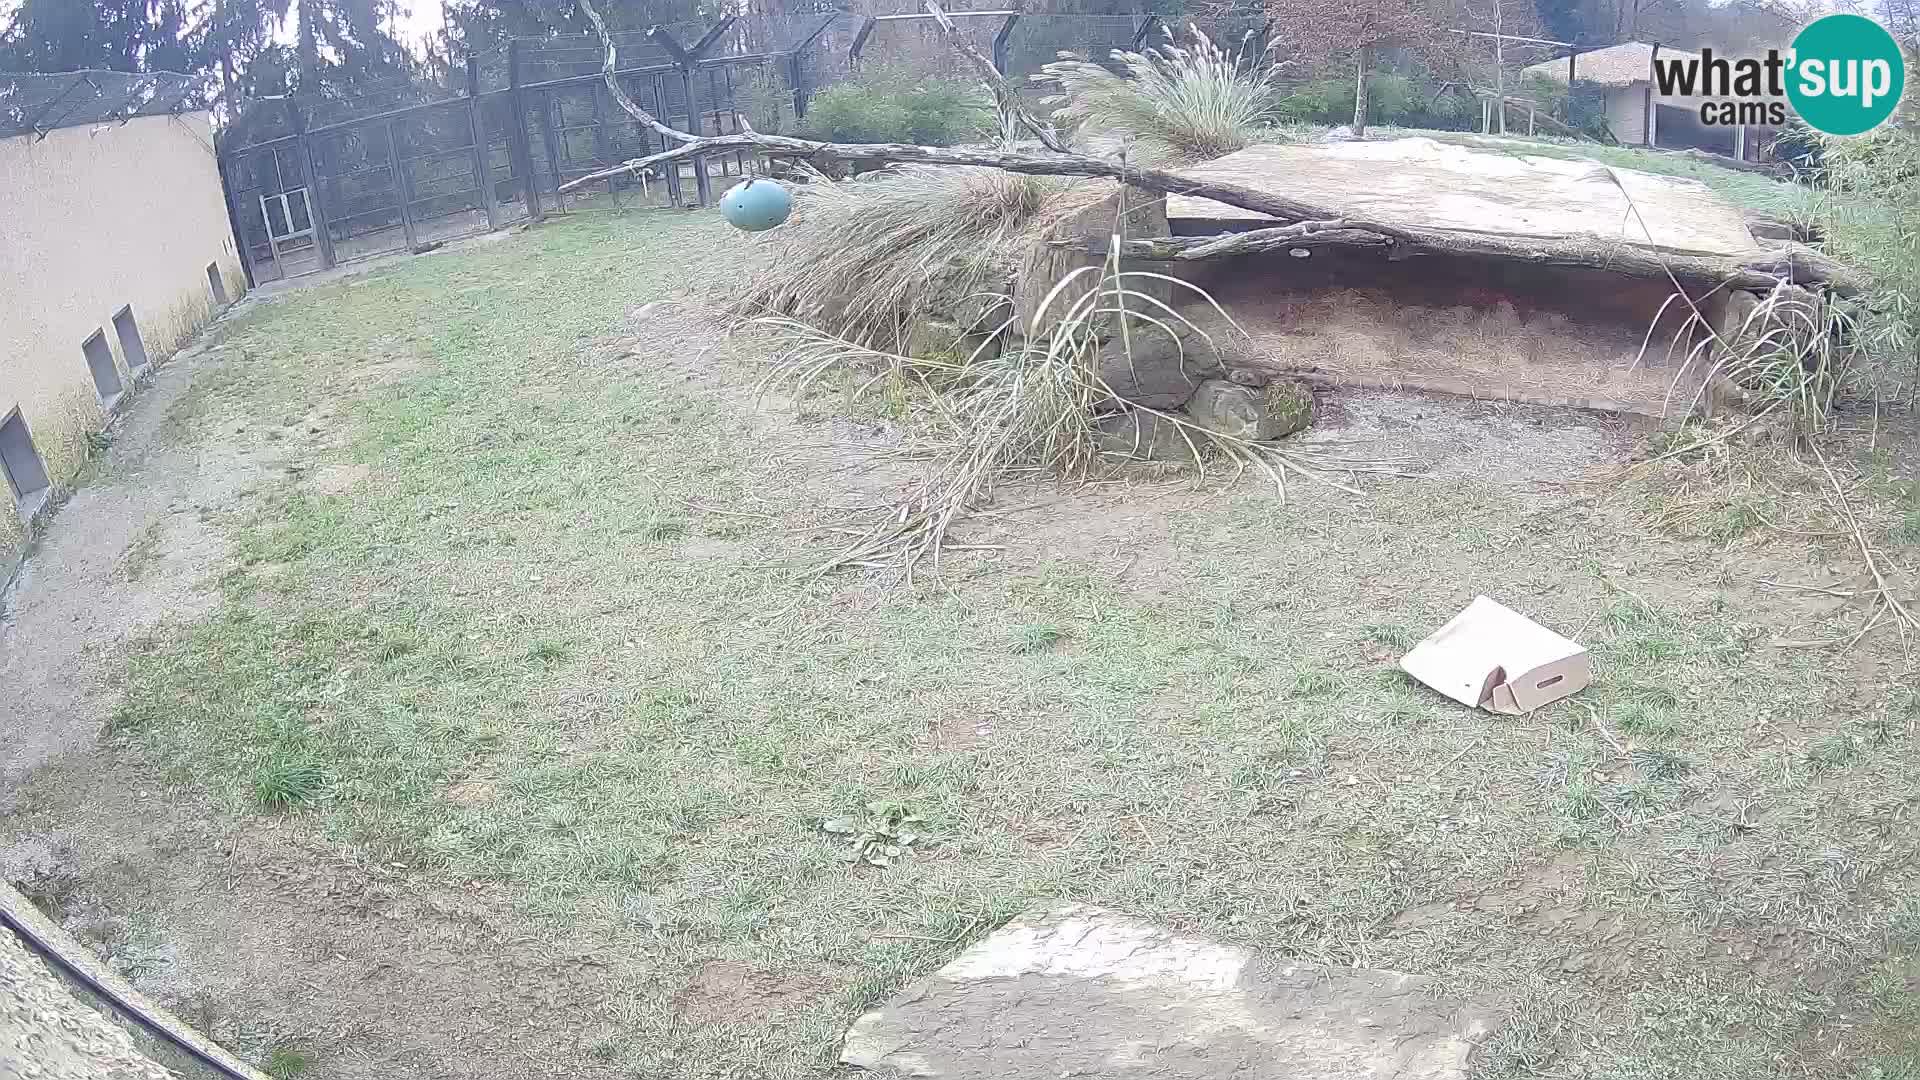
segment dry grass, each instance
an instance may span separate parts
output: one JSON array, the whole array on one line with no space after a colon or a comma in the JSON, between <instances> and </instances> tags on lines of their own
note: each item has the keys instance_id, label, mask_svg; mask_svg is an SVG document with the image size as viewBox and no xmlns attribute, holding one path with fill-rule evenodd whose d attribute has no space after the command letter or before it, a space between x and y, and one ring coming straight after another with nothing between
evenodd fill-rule
<instances>
[{"instance_id":1,"label":"dry grass","mask_svg":"<svg viewBox=\"0 0 1920 1080\"><path fill-rule=\"evenodd\" d=\"M1163 25L1166 42L1138 53L1114 49L1113 57L1126 71L1118 75L1098 63L1067 55L1045 66L1034 81L1058 89L1050 100L1056 121L1096 136L1123 139L1131 159L1150 165L1211 160L1272 136L1276 66L1215 44L1196 26L1188 25L1189 44L1183 49Z\"/></svg>"},{"instance_id":2,"label":"dry grass","mask_svg":"<svg viewBox=\"0 0 1920 1080\"><path fill-rule=\"evenodd\" d=\"M1754 424L1781 417L1800 433L1813 436L1829 428L1835 400L1846 390L1872 392L1856 380L1855 322L1846 309L1802 288L1782 284L1761 297L1735 326L1715 326L1705 311L1679 291L1670 297L1665 308L1679 308L1688 312L1667 343L1668 365L1677 368L1662 413L1684 419L1706 411L1708 393L1719 382L1731 383L1746 397ZM1635 367L1643 360L1656 334L1650 329ZM1686 351L1676 364L1674 353Z\"/></svg>"},{"instance_id":3,"label":"dry grass","mask_svg":"<svg viewBox=\"0 0 1920 1080\"><path fill-rule=\"evenodd\" d=\"M836 184L820 177L800 188L792 220L768 235L765 265L734 309L745 318L774 315L796 318L863 347L900 352L907 348L908 335L915 323L942 313L958 298L1006 292L1023 242L1050 196L1067 185L1044 178L1022 177L991 169L902 166Z\"/></svg>"},{"instance_id":4,"label":"dry grass","mask_svg":"<svg viewBox=\"0 0 1920 1080\"><path fill-rule=\"evenodd\" d=\"M967 356L919 358L874 350L791 318L769 317L754 322L777 341L772 369L761 388L780 387L797 399L828 376L846 376L853 400L877 387L910 384L922 390L914 453L928 462L924 480L819 570L901 566L910 582L919 560L930 557L936 573L952 527L990 500L995 488L1013 477L1074 481L1088 479L1101 455L1094 421L1100 413L1135 413L1172 430L1184 443L1197 479L1207 475L1210 453L1237 471L1251 467L1268 477L1284 500L1286 471L1357 494L1314 470L1305 455L1211 431L1180 414L1147 408L1120 398L1101 375L1101 352L1116 343L1129 365L1133 363L1135 338L1155 333L1195 339L1195 347L1216 351L1216 341L1172 305L1143 290L1153 282L1169 287L1210 312L1224 325L1217 333L1245 335L1211 296L1191 283L1152 272L1123 270L1114 253L1101 266L1074 269L1054 285L1010 348L1000 345L1004 323ZM1370 465L1348 461L1348 471L1370 469Z\"/></svg>"}]
</instances>

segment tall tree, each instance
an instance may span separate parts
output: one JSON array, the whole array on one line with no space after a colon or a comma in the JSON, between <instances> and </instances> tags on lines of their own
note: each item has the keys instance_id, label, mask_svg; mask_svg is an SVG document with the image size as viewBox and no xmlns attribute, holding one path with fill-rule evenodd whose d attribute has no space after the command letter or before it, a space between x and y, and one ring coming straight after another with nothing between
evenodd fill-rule
<instances>
[{"instance_id":1,"label":"tall tree","mask_svg":"<svg viewBox=\"0 0 1920 1080\"><path fill-rule=\"evenodd\" d=\"M1336 4L1321 0L1268 0L1267 11L1273 21L1273 34L1311 62L1349 55L1355 62L1356 94L1353 128L1356 134L1364 134L1368 110L1368 79L1376 51L1386 48L1404 49L1432 60L1451 59L1458 54L1459 40L1454 33L1454 12L1441 0L1341 0Z\"/></svg>"},{"instance_id":2,"label":"tall tree","mask_svg":"<svg viewBox=\"0 0 1920 1080\"><path fill-rule=\"evenodd\" d=\"M1531 0L1465 0L1460 9L1462 27L1492 36L1472 39L1471 51L1491 54L1493 61L1494 110L1491 116L1493 131L1506 134L1506 107L1508 66L1521 57L1535 57L1540 53L1538 47L1510 41L1508 37L1537 37L1541 29Z\"/></svg>"},{"instance_id":3,"label":"tall tree","mask_svg":"<svg viewBox=\"0 0 1920 1080\"><path fill-rule=\"evenodd\" d=\"M159 11L151 10L148 0L23 0L9 25L0 34L0 70L51 72L96 69L127 71L156 70L145 63L147 55L166 31L159 24ZM175 23L173 31L177 38L181 24Z\"/></svg>"}]
</instances>

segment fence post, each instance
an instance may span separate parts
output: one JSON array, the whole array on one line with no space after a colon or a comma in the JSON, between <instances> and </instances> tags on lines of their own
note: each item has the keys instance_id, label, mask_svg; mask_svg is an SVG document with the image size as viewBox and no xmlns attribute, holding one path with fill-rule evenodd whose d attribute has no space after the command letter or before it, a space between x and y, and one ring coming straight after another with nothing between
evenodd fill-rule
<instances>
[{"instance_id":1,"label":"fence post","mask_svg":"<svg viewBox=\"0 0 1920 1080\"><path fill-rule=\"evenodd\" d=\"M554 101L550 90L539 90L540 98L539 119L544 149L556 190L554 199L556 212L565 212L564 197L559 190L563 182L560 158L552 120Z\"/></svg>"},{"instance_id":2,"label":"fence post","mask_svg":"<svg viewBox=\"0 0 1920 1080\"><path fill-rule=\"evenodd\" d=\"M529 136L526 127L526 113L521 84L521 42L517 39L510 39L508 48L509 60L509 102L512 119L508 132L510 153L516 171L520 175L530 221L538 222L545 219L539 196L537 179L532 165Z\"/></svg>"},{"instance_id":3,"label":"fence post","mask_svg":"<svg viewBox=\"0 0 1920 1080\"><path fill-rule=\"evenodd\" d=\"M406 177L406 167L398 148L398 120L393 120L384 125L389 148L392 179L397 198L405 240L410 251L418 247L419 243L416 229L410 209L411 189Z\"/></svg>"},{"instance_id":4,"label":"fence post","mask_svg":"<svg viewBox=\"0 0 1920 1080\"><path fill-rule=\"evenodd\" d=\"M685 130L696 135L700 134L700 125L693 94L692 71L696 61L696 55L680 44L664 26L655 26L649 34L670 54L679 73L684 99L686 119ZM710 194L710 184L704 156L696 156L693 161L697 197L701 206L707 205ZM679 164L669 163L670 191L674 192L676 205L680 202ZM711 31L696 45L696 49L706 48L729 25L730 20L724 22Z\"/></svg>"},{"instance_id":5,"label":"fence post","mask_svg":"<svg viewBox=\"0 0 1920 1080\"><path fill-rule=\"evenodd\" d=\"M686 101L688 124L687 130L695 135L700 134L700 118L695 105L691 68L683 66L680 71L681 82ZM693 158L693 166L698 206L705 207L711 202L711 184L705 155L698 155Z\"/></svg>"},{"instance_id":6,"label":"fence post","mask_svg":"<svg viewBox=\"0 0 1920 1080\"><path fill-rule=\"evenodd\" d=\"M234 194L238 186L232 175L232 170L240 165L238 154L228 151L217 154L217 167L222 181L223 199L249 291L258 287L253 259L242 224L242 220Z\"/></svg>"},{"instance_id":7,"label":"fence post","mask_svg":"<svg viewBox=\"0 0 1920 1080\"><path fill-rule=\"evenodd\" d=\"M868 15L857 32L850 46L849 53L849 64L857 64L866 44L877 23L876 16Z\"/></svg>"},{"instance_id":8,"label":"fence post","mask_svg":"<svg viewBox=\"0 0 1920 1080\"><path fill-rule=\"evenodd\" d=\"M1133 51L1138 52L1147 38L1154 28L1161 20L1160 15L1147 15L1142 20L1131 39L1131 47Z\"/></svg>"},{"instance_id":9,"label":"fence post","mask_svg":"<svg viewBox=\"0 0 1920 1080\"><path fill-rule=\"evenodd\" d=\"M681 203L681 177L679 163L675 161L663 166L664 175L667 187L669 204L678 207ZM651 76L654 94L654 101L658 116L664 119L670 117L665 96L666 90L665 77L659 73ZM661 140L662 150L668 149L665 138Z\"/></svg>"},{"instance_id":10,"label":"fence post","mask_svg":"<svg viewBox=\"0 0 1920 1080\"><path fill-rule=\"evenodd\" d=\"M809 96L804 81L804 72L800 52L796 50L788 55L788 76L793 98L793 106L796 120L803 120L806 114Z\"/></svg>"},{"instance_id":11,"label":"fence post","mask_svg":"<svg viewBox=\"0 0 1920 1080\"><path fill-rule=\"evenodd\" d=\"M606 125L607 99L611 96L603 82L593 84L593 134L596 159L603 168L614 164L614 156ZM608 177L608 190L610 195L617 193L616 178Z\"/></svg>"},{"instance_id":12,"label":"fence post","mask_svg":"<svg viewBox=\"0 0 1920 1080\"><path fill-rule=\"evenodd\" d=\"M998 73L1004 77L1007 73L1008 61L1008 49L1011 33L1021 17L1017 7L1013 14L1008 16L997 33L992 44L992 63Z\"/></svg>"},{"instance_id":13,"label":"fence post","mask_svg":"<svg viewBox=\"0 0 1920 1080\"><path fill-rule=\"evenodd\" d=\"M290 94L284 101L290 124L295 133L297 151L300 155L304 172L308 207L322 269L329 269L337 265L329 226L330 215L324 193L324 185L317 183L319 177L312 153L305 118Z\"/></svg>"},{"instance_id":14,"label":"fence post","mask_svg":"<svg viewBox=\"0 0 1920 1080\"><path fill-rule=\"evenodd\" d=\"M806 86L802 56L811 48L824 32L837 22L839 17L837 13L828 16L788 53L788 76L794 99L794 108L796 119L804 119L810 94Z\"/></svg>"},{"instance_id":15,"label":"fence post","mask_svg":"<svg viewBox=\"0 0 1920 1080\"><path fill-rule=\"evenodd\" d=\"M496 193L492 179L490 164L490 143L486 136L484 119L479 90L479 67L477 57L469 55L466 60L466 93L476 182L482 194L489 231L497 230L500 224Z\"/></svg>"}]
</instances>

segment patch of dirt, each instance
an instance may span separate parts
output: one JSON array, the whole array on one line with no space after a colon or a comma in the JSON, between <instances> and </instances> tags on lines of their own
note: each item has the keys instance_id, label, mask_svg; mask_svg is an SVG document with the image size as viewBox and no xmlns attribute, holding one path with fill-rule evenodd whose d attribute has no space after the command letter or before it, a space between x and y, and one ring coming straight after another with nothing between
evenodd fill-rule
<instances>
[{"instance_id":1,"label":"patch of dirt","mask_svg":"<svg viewBox=\"0 0 1920 1080\"><path fill-rule=\"evenodd\" d=\"M697 1023L718 1023L763 1020L804 1005L831 989L833 982L824 976L806 973L779 973L763 971L741 961L716 960L704 962L675 999L675 1008L684 1019Z\"/></svg>"},{"instance_id":2,"label":"patch of dirt","mask_svg":"<svg viewBox=\"0 0 1920 1080\"><path fill-rule=\"evenodd\" d=\"M366 483L372 475L371 470L367 465L356 463L336 463L323 466L308 475L306 481L314 490L322 494L334 495L344 494Z\"/></svg>"},{"instance_id":3,"label":"patch of dirt","mask_svg":"<svg viewBox=\"0 0 1920 1080\"><path fill-rule=\"evenodd\" d=\"M382 356L364 357L347 369L345 373L349 379L359 386L372 387L401 380L423 369L425 364L422 358L410 352L402 352Z\"/></svg>"},{"instance_id":4,"label":"patch of dirt","mask_svg":"<svg viewBox=\"0 0 1920 1080\"><path fill-rule=\"evenodd\" d=\"M160 437L167 415L200 370L222 361L222 347L189 349L162 366L148 389L112 430L102 478L86 484L59 510L34 553L0 595L0 684L7 688L0 726L0 810L14 803L21 779L41 763L90 744L111 702L103 676L112 666L101 662L131 639L170 624L184 624L212 609L218 598L212 582L225 557L228 543L211 518L234 508L266 475L261 453L237 440L214 440L191 446Z\"/></svg>"},{"instance_id":5,"label":"patch of dirt","mask_svg":"<svg viewBox=\"0 0 1920 1080\"><path fill-rule=\"evenodd\" d=\"M490 772L482 770L455 781L447 788L447 797L451 802L464 807L475 807L488 805L494 801L498 788L498 782Z\"/></svg>"},{"instance_id":6,"label":"patch of dirt","mask_svg":"<svg viewBox=\"0 0 1920 1080\"><path fill-rule=\"evenodd\" d=\"M219 1043L257 1058L279 1039L294 1037L333 1077L618 1076L618 1070L555 1062L550 1049L569 1043L582 1024L611 1024L619 1002L656 979L643 957L588 941L554 947L525 932L507 903L477 883L446 889L420 888L403 867L350 856L265 818L222 827L212 809L174 790L161 797L160 778L147 774L148 788L126 787L146 766L105 752L48 767L36 806L17 826L34 827L65 860L56 872L68 883L61 919L142 991L182 1013ZM394 1025L368 1022L385 1015Z\"/></svg>"},{"instance_id":7,"label":"patch of dirt","mask_svg":"<svg viewBox=\"0 0 1920 1080\"><path fill-rule=\"evenodd\" d=\"M1633 432L1648 425L1608 414L1550 407L1466 399L1407 391L1344 390L1316 393L1316 424L1285 444L1305 450L1344 451L1354 456L1408 463L1408 472L1437 479L1498 477L1510 484L1559 484L1593 478L1600 471L1616 468L1630 446Z\"/></svg>"}]
</instances>

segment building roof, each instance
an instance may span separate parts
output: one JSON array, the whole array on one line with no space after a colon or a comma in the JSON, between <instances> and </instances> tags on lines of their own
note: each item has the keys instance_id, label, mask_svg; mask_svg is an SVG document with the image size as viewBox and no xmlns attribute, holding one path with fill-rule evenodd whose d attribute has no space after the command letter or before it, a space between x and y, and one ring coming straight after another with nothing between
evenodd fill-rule
<instances>
[{"instance_id":1,"label":"building roof","mask_svg":"<svg viewBox=\"0 0 1920 1080\"><path fill-rule=\"evenodd\" d=\"M1613 87L1622 87L1649 80L1654 50L1653 44L1635 41L1579 53L1575 61L1575 76L1578 80ZM1532 65L1524 69L1523 74L1539 74L1563 83L1567 78L1568 65L1565 57ZM1661 55L1694 56L1699 55L1687 50L1661 46Z\"/></svg>"},{"instance_id":2,"label":"building roof","mask_svg":"<svg viewBox=\"0 0 1920 1080\"><path fill-rule=\"evenodd\" d=\"M198 82L190 76L170 73L134 73L95 70L54 74L0 73L0 138L28 134L42 136L54 129L95 123L123 121L136 116L163 115L199 107L197 101Z\"/></svg>"}]
</instances>

